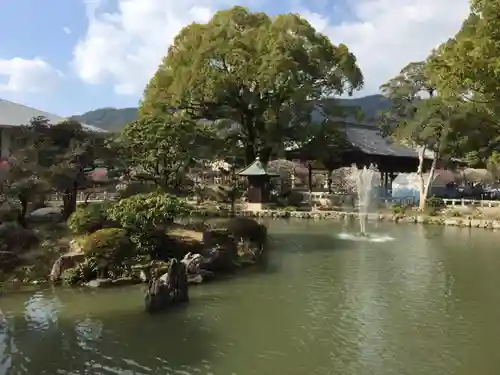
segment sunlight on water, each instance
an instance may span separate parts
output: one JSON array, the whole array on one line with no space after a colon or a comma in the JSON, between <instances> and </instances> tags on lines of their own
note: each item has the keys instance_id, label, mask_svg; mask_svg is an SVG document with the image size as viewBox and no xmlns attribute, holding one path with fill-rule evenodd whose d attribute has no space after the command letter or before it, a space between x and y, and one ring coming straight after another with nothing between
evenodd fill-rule
<instances>
[{"instance_id":1,"label":"sunlight on water","mask_svg":"<svg viewBox=\"0 0 500 375\"><path fill-rule=\"evenodd\" d=\"M363 235L364 234L345 233L341 233L336 236L340 239L345 240L361 242L367 242L380 243L392 241L394 240L394 238L388 235L378 234L367 233Z\"/></svg>"}]
</instances>

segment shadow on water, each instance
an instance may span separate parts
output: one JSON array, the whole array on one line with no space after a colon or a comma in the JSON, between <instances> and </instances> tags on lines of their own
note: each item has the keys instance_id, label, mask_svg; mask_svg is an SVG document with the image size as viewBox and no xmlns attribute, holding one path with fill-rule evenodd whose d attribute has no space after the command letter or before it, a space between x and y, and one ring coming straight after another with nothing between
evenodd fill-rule
<instances>
[{"instance_id":1,"label":"shadow on water","mask_svg":"<svg viewBox=\"0 0 500 375\"><path fill-rule=\"evenodd\" d=\"M208 304L215 296L198 296L189 304L161 314L151 315L145 313L139 303L119 305L119 299L109 293L110 299L105 298L107 292L96 294L82 292L74 293L61 293L52 294L37 294L21 303L21 308L14 311L0 312L0 375L15 374L120 374L124 373L143 374L167 373L182 370L187 374L206 370L215 349L213 345L216 341L209 325L204 322L203 315L189 312L189 308L198 305Z\"/></svg>"}]
</instances>

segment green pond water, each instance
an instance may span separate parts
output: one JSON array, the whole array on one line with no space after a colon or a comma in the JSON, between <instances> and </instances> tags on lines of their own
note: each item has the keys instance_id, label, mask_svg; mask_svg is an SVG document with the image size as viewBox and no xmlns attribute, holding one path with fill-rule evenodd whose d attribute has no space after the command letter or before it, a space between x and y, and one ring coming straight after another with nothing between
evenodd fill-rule
<instances>
[{"instance_id":1,"label":"green pond water","mask_svg":"<svg viewBox=\"0 0 500 375\"><path fill-rule=\"evenodd\" d=\"M11 374L112 374L315 375L499 375L500 368L500 234L489 231L412 225L379 225L369 227L372 232L394 238L387 242L353 241L339 234L357 231L352 228L328 221L270 221L271 252L266 266L230 279L190 288L191 302L184 308L152 316L143 313L142 286L97 291L52 289L20 293L8 293L0 296L0 375Z\"/></svg>"}]
</instances>

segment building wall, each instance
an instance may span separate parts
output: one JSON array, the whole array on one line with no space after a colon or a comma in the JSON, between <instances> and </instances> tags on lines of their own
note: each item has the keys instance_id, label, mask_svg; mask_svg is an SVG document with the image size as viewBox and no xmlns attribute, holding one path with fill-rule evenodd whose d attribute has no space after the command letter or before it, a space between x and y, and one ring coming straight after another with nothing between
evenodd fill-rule
<instances>
[{"instance_id":1,"label":"building wall","mask_svg":"<svg viewBox=\"0 0 500 375\"><path fill-rule=\"evenodd\" d=\"M4 158L9 156L10 154L11 140L11 133L9 128L4 128L0 127L0 157Z\"/></svg>"}]
</instances>

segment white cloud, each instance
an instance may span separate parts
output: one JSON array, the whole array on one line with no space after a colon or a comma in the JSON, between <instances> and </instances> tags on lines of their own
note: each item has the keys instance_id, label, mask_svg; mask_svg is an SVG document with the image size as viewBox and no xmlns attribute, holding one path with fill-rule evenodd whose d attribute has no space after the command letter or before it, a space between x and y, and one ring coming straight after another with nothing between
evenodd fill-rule
<instances>
[{"instance_id":1,"label":"white cloud","mask_svg":"<svg viewBox=\"0 0 500 375\"><path fill-rule=\"evenodd\" d=\"M345 43L356 56L365 77L365 89L362 93L371 93L378 92L378 87L396 74L409 62L424 60L432 50L457 32L469 12L469 0L351 0L348 4L352 13L357 17L356 21L344 22L338 25L331 25L327 17L306 11L302 13L318 30L328 35L334 43Z\"/></svg>"},{"instance_id":2,"label":"white cloud","mask_svg":"<svg viewBox=\"0 0 500 375\"><path fill-rule=\"evenodd\" d=\"M190 23L207 21L218 8L233 5L233 0L190 0L178 1L156 0L117 0L117 11L113 13L99 13L99 0L86 0L89 24L86 36L79 41L74 50L74 66L80 78L87 83L96 84L111 81L118 94L139 95L157 67L173 39L182 27ZM379 85L395 74L408 62L424 59L432 49L457 31L468 12L468 0L350 0L346 2L349 10L349 19L339 24L332 24L327 16L313 13L304 6L297 6L297 0L288 0L291 5L290 11L298 11L320 30L329 36L334 43L345 42L356 55L365 76L365 94L377 92ZM326 0L325 12L335 13L335 19L341 18L334 0Z\"/></svg>"},{"instance_id":3,"label":"white cloud","mask_svg":"<svg viewBox=\"0 0 500 375\"><path fill-rule=\"evenodd\" d=\"M17 57L8 60L0 60L0 92L10 92L16 94L31 93L48 92L55 88L63 76L62 72L54 68L43 59L37 58L31 60Z\"/></svg>"}]
</instances>

